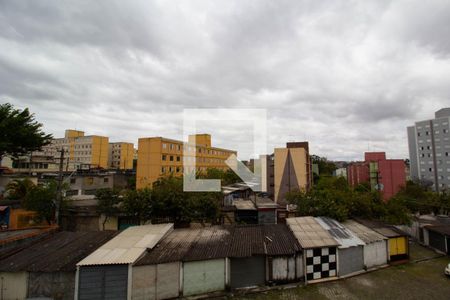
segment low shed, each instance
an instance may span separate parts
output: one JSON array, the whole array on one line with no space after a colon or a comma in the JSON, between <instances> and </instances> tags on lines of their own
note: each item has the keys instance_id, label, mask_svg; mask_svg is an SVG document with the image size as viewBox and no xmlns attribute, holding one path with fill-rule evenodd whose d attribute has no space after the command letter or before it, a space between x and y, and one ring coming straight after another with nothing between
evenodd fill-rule
<instances>
[{"instance_id":1,"label":"low shed","mask_svg":"<svg viewBox=\"0 0 450 300\"><path fill-rule=\"evenodd\" d=\"M381 266L387 264L388 258L388 251L387 238L382 235L359 223L353 220L348 220L342 224L355 234L365 243L364 248L364 265L365 269L370 269L374 267Z\"/></svg>"},{"instance_id":2,"label":"low shed","mask_svg":"<svg viewBox=\"0 0 450 300\"><path fill-rule=\"evenodd\" d=\"M74 295L76 263L91 253L100 246L112 238L117 232L106 231L101 232L58 232L50 235L5 258L0 261L0 276L2 280L2 295L4 299L19 299L32 298L73 299Z\"/></svg>"},{"instance_id":3,"label":"low shed","mask_svg":"<svg viewBox=\"0 0 450 300\"><path fill-rule=\"evenodd\" d=\"M131 299L132 291L132 265L144 255L147 249L151 249L164 237L173 229L173 224L160 224L156 225L147 225L130 227L121 232L114 238L77 264L77 285L75 288L75 299L89 300L94 299Z\"/></svg>"},{"instance_id":4,"label":"low shed","mask_svg":"<svg viewBox=\"0 0 450 300\"><path fill-rule=\"evenodd\" d=\"M357 219L357 223L358 222L373 230L382 235L388 238L388 255L389 261L393 261L407 259L409 256L409 244L408 235L395 227L390 225L385 224L379 221L373 220L367 220Z\"/></svg>"},{"instance_id":5,"label":"low shed","mask_svg":"<svg viewBox=\"0 0 450 300\"><path fill-rule=\"evenodd\" d=\"M325 217L315 218L323 228L327 230L340 245L338 247L338 276L344 276L364 270L364 252L363 250L364 242L349 230L337 221L333 219Z\"/></svg>"},{"instance_id":6,"label":"low shed","mask_svg":"<svg viewBox=\"0 0 450 300\"><path fill-rule=\"evenodd\" d=\"M336 278L338 274L337 257L337 247L340 244L316 221L314 217L299 217L295 218L290 218L286 219L286 223L296 238L303 250L304 261L305 283L311 282L315 282L332 278Z\"/></svg>"},{"instance_id":7,"label":"low shed","mask_svg":"<svg viewBox=\"0 0 450 300\"><path fill-rule=\"evenodd\" d=\"M444 225L427 225L423 227L427 231L428 235L429 246L440 252L445 253L450 255L450 224Z\"/></svg>"}]
</instances>

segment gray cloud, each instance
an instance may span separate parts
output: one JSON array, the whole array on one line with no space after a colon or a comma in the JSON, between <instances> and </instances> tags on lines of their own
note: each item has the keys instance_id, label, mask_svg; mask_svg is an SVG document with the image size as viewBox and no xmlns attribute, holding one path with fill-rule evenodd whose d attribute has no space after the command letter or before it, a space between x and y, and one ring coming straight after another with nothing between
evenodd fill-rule
<instances>
[{"instance_id":1,"label":"gray cloud","mask_svg":"<svg viewBox=\"0 0 450 300\"><path fill-rule=\"evenodd\" d=\"M61 137L65 128L84 129L87 133L108 135L112 141L124 140L136 143L139 137L152 136L182 137L182 113L184 108L266 108L268 113L269 150L294 140L310 140L312 152L334 159L361 159L367 149L387 151L390 157L407 157L406 127L415 121L432 117L434 111L450 104L450 46L449 42L450 8L448 1L376 1L372 3L357 1L130 1L1 1L0 9L0 99L22 107L30 107L49 132ZM204 125L201 131L212 132L215 145L238 149L245 157L252 147L242 142L251 137L243 124Z\"/></svg>"}]
</instances>

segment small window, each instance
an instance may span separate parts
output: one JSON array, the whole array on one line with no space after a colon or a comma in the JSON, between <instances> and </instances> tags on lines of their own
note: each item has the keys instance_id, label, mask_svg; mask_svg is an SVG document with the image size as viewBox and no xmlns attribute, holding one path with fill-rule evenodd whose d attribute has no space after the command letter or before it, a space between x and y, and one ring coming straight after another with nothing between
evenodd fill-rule
<instances>
[{"instance_id":1,"label":"small window","mask_svg":"<svg viewBox=\"0 0 450 300\"><path fill-rule=\"evenodd\" d=\"M429 135L429 132L427 131L424 133L427 135Z\"/></svg>"},{"instance_id":2,"label":"small window","mask_svg":"<svg viewBox=\"0 0 450 300\"><path fill-rule=\"evenodd\" d=\"M163 143L162 146L163 149L166 149L167 148L167 144L165 143Z\"/></svg>"},{"instance_id":3,"label":"small window","mask_svg":"<svg viewBox=\"0 0 450 300\"><path fill-rule=\"evenodd\" d=\"M165 161L166 161L166 155L162 155L162 160Z\"/></svg>"},{"instance_id":4,"label":"small window","mask_svg":"<svg viewBox=\"0 0 450 300\"><path fill-rule=\"evenodd\" d=\"M165 173L166 172L166 168L164 167L161 168L161 173Z\"/></svg>"},{"instance_id":5,"label":"small window","mask_svg":"<svg viewBox=\"0 0 450 300\"><path fill-rule=\"evenodd\" d=\"M75 184L76 182L76 178L71 178L70 181L71 184Z\"/></svg>"},{"instance_id":6,"label":"small window","mask_svg":"<svg viewBox=\"0 0 450 300\"><path fill-rule=\"evenodd\" d=\"M108 183L109 182L109 178L105 177L104 179L104 183Z\"/></svg>"},{"instance_id":7,"label":"small window","mask_svg":"<svg viewBox=\"0 0 450 300\"><path fill-rule=\"evenodd\" d=\"M170 159L171 162L172 160L173 162L174 158L171 154Z\"/></svg>"},{"instance_id":8,"label":"small window","mask_svg":"<svg viewBox=\"0 0 450 300\"><path fill-rule=\"evenodd\" d=\"M176 159L178 163L180 160L180 156L177 156Z\"/></svg>"}]
</instances>

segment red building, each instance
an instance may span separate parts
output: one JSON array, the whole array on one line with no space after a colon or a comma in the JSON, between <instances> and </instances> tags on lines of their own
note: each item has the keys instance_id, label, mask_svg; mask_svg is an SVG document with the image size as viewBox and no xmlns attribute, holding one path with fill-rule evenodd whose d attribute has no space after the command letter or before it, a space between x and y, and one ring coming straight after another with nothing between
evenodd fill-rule
<instances>
[{"instance_id":1,"label":"red building","mask_svg":"<svg viewBox=\"0 0 450 300\"><path fill-rule=\"evenodd\" d=\"M406 177L405 164L402 159L386 159L385 152L365 152L365 161L361 162L351 163L347 168L347 178L350 185L355 186L361 183L367 182L370 183L371 189L378 190L382 193L384 200L388 200L400 190L406 184Z\"/></svg>"}]
</instances>

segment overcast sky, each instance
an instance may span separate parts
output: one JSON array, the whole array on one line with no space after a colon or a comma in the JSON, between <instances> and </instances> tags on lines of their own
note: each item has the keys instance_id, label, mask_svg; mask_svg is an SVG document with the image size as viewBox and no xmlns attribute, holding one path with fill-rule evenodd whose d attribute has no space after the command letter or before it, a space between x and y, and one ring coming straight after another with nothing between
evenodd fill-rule
<instances>
[{"instance_id":1,"label":"overcast sky","mask_svg":"<svg viewBox=\"0 0 450 300\"><path fill-rule=\"evenodd\" d=\"M183 131L183 108L267 108L268 153L290 141L309 141L313 153L333 159L353 160L362 159L364 151L386 151L389 158L408 158L406 127L416 121L433 117L434 111L450 105L450 1L296 1L229 1L12 1L0 0L0 103L9 102L20 108L29 107L46 131L60 138L66 128L75 128L93 134L108 135L111 141L128 141L137 144L138 137L159 136L181 139ZM198 131L212 133L214 145L238 150L242 159L249 157L252 140L250 122L200 122Z\"/></svg>"}]
</instances>

